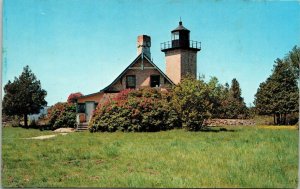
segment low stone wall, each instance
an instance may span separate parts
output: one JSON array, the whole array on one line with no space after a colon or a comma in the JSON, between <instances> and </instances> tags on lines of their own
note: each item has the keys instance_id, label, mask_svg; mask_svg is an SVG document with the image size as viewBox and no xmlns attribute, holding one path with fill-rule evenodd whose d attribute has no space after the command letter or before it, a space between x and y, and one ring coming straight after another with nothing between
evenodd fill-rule
<instances>
[{"instance_id":1,"label":"low stone wall","mask_svg":"<svg viewBox=\"0 0 300 189\"><path fill-rule=\"evenodd\" d=\"M210 120L206 120L204 124L208 126L233 126L242 125L253 126L255 125L255 121L251 119L208 119Z\"/></svg>"}]
</instances>

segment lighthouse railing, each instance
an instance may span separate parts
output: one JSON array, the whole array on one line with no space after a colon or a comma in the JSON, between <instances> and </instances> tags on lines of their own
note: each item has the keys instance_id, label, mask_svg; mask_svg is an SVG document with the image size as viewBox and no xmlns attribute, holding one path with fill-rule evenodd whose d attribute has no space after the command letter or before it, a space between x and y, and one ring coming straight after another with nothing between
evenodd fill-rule
<instances>
[{"instance_id":1,"label":"lighthouse railing","mask_svg":"<svg viewBox=\"0 0 300 189\"><path fill-rule=\"evenodd\" d=\"M180 43L178 42L180 41L175 40L177 41L172 40L174 41L167 41L160 44L161 50L163 50L168 49L181 47ZM188 47L191 48L195 49L199 49L200 51L201 47L201 42L190 40L189 43Z\"/></svg>"}]
</instances>

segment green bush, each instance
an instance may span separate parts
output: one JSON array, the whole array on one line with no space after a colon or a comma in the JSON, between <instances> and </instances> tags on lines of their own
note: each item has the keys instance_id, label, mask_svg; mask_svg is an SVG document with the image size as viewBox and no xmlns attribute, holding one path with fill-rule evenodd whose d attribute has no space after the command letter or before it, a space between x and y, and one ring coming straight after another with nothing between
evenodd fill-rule
<instances>
[{"instance_id":1,"label":"green bush","mask_svg":"<svg viewBox=\"0 0 300 189\"><path fill-rule=\"evenodd\" d=\"M201 130L204 126L203 124L204 120L210 117L211 106L211 102L209 96L210 91L206 83L202 80L198 80L191 78L187 77L182 80L180 84L179 84L173 89L172 100L172 105L177 112L180 117L182 124L183 128L190 131L196 131Z\"/></svg>"},{"instance_id":2,"label":"green bush","mask_svg":"<svg viewBox=\"0 0 300 189\"><path fill-rule=\"evenodd\" d=\"M89 125L90 132L103 131L107 131L112 132L116 131L137 132L143 132L147 131L151 132L172 129L179 126L179 121L177 113L174 111L170 105L168 94L165 94L157 90L149 88L137 90L125 90L121 92L110 102L98 106L95 112Z\"/></svg>"},{"instance_id":3,"label":"green bush","mask_svg":"<svg viewBox=\"0 0 300 189\"><path fill-rule=\"evenodd\" d=\"M59 103L61 102L57 103L48 109L47 119L48 123L48 125L52 128L50 129L54 129L66 127L70 127L75 128L76 126L76 108L75 104L71 103Z\"/></svg>"}]
</instances>

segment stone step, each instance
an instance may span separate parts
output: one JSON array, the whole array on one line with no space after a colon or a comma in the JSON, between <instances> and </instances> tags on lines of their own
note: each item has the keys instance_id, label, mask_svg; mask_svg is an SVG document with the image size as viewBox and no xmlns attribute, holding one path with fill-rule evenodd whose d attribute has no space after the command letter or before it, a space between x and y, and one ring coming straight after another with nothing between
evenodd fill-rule
<instances>
[{"instance_id":1,"label":"stone step","mask_svg":"<svg viewBox=\"0 0 300 189\"><path fill-rule=\"evenodd\" d=\"M77 127L76 131L79 132L83 131L87 131L88 129L88 123L80 123Z\"/></svg>"}]
</instances>

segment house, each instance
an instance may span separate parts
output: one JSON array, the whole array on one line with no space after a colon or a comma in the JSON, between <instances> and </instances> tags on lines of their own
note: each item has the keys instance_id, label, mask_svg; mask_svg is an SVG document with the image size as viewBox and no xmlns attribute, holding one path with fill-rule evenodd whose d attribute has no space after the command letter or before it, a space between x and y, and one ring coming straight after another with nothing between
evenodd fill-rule
<instances>
[{"instance_id":1,"label":"house","mask_svg":"<svg viewBox=\"0 0 300 189\"><path fill-rule=\"evenodd\" d=\"M150 50L151 44L151 36L143 35L138 36L137 41L137 56L121 74L108 86L98 92L80 97L77 100L77 123L84 123L89 122L93 112L98 104L100 104L111 98L121 91L128 88L135 89L146 87L155 87L164 90L168 90L174 85L178 84L184 76L189 75L196 77L197 63L197 52L201 50L201 43L199 42L190 40L190 31L183 26L181 20L178 27L171 31L172 37L171 41L161 43L161 51L165 53L166 61L166 73L162 72L151 59L151 54Z\"/></svg>"}]
</instances>

